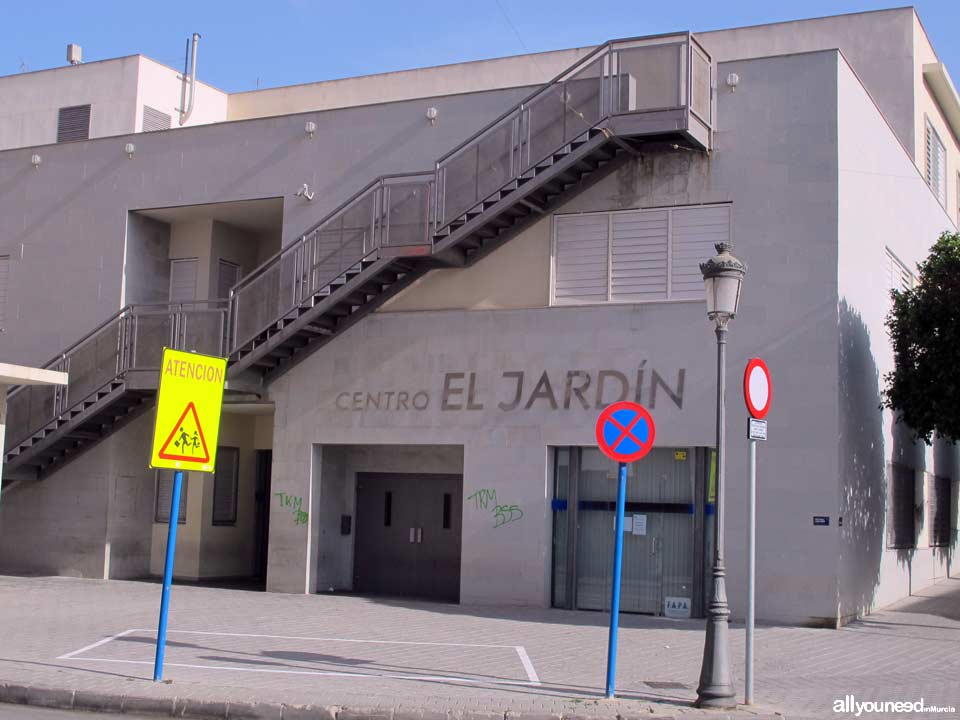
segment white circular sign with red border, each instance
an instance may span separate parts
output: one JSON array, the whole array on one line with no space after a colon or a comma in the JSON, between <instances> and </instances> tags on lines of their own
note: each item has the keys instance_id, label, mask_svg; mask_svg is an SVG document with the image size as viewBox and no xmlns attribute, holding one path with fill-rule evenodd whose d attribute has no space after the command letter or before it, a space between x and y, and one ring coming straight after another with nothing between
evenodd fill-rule
<instances>
[{"instance_id":1,"label":"white circular sign with red border","mask_svg":"<svg viewBox=\"0 0 960 720\"><path fill-rule=\"evenodd\" d=\"M744 395L747 408L753 418L762 419L767 415L772 397L772 384L768 367L762 359L754 358L748 361L744 376Z\"/></svg>"}]
</instances>

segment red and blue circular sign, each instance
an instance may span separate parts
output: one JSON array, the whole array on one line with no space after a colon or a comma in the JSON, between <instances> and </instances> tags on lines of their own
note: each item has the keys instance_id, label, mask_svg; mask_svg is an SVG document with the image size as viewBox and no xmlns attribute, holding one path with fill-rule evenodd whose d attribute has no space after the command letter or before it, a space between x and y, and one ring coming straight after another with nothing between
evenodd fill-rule
<instances>
[{"instance_id":1,"label":"red and blue circular sign","mask_svg":"<svg viewBox=\"0 0 960 720\"><path fill-rule=\"evenodd\" d=\"M653 446L655 435L655 426L652 416L644 407L637 403L629 401L620 401L610 405L602 411L596 423L595 434L600 450L609 458L618 462L633 462L645 456Z\"/></svg>"}]
</instances>

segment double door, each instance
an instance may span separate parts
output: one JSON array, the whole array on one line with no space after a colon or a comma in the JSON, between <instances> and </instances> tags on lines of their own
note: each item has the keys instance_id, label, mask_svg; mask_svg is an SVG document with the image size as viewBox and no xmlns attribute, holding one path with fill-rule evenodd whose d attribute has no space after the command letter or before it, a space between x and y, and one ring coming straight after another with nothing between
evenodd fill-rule
<instances>
[{"instance_id":1,"label":"double door","mask_svg":"<svg viewBox=\"0 0 960 720\"><path fill-rule=\"evenodd\" d=\"M354 588L359 592L459 602L462 505L462 475L360 473L357 477L357 518L354 572Z\"/></svg>"}]
</instances>

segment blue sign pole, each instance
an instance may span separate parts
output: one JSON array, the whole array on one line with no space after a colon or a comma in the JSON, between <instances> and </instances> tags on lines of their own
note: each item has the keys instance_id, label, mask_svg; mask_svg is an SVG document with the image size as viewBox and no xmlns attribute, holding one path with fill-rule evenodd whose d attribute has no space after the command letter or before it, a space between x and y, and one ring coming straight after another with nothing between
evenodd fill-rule
<instances>
[{"instance_id":1,"label":"blue sign pole","mask_svg":"<svg viewBox=\"0 0 960 720\"><path fill-rule=\"evenodd\" d=\"M158 682L162 680L170 593L173 573L182 481L183 473L177 469L174 474L170 513L168 519L168 533L160 611L153 680Z\"/></svg>"},{"instance_id":2,"label":"blue sign pole","mask_svg":"<svg viewBox=\"0 0 960 720\"><path fill-rule=\"evenodd\" d=\"M627 481L627 466L626 462L620 462L615 527L615 543L611 601L611 611L608 647L606 689L606 698L613 698L615 694L615 685L618 629L620 600L624 518Z\"/></svg>"}]
</instances>

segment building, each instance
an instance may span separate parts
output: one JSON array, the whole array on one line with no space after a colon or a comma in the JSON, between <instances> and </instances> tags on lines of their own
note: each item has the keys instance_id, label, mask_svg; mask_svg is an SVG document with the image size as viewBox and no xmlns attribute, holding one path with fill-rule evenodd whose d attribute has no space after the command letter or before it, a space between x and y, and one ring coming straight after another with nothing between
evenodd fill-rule
<instances>
[{"instance_id":1,"label":"building","mask_svg":"<svg viewBox=\"0 0 960 720\"><path fill-rule=\"evenodd\" d=\"M635 519L625 545L623 610L702 614L713 517L714 347L698 265L724 240L750 266L729 345L728 586L734 618L745 611L746 419L734 382L749 356L766 358L775 379L769 438L759 451L757 616L763 620L835 626L947 575L956 544L958 456L953 445L924 447L879 407L882 376L893 364L884 326L889 288L905 284L940 232L956 228L960 190L960 100L912 7L760 26L617 41L601 46L260 91L198 99L199 125L138 134L146 91L125 91L133 124L90 140L16 147L0 151L0 359L70 372L67 391L24 388L10 395L5 478L0 514L0 570L116 578L160 574L171 479L146 467L160 347L168 345L230 357L217 475L188 475L176 570L182 579L260 578L268 592L349 591L486 603L603 609L608 601L614 469L596 450L592 426L601 406L622 396L641 400L657 419L656 449L632 468L627 510ZM83 66L0 79L0 93L13 82L70 83ZM70 105L116 101L70 91ZM102 64L115 68L153 66L136 57ZM172 86L150 107L170 107L180 90Z\"/></svg>"}]
</instances>

